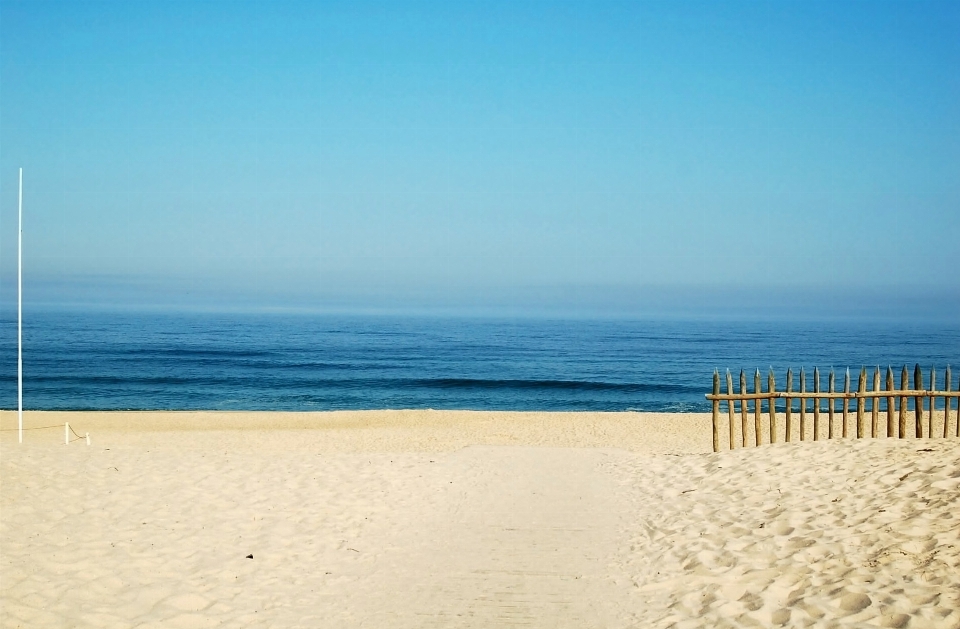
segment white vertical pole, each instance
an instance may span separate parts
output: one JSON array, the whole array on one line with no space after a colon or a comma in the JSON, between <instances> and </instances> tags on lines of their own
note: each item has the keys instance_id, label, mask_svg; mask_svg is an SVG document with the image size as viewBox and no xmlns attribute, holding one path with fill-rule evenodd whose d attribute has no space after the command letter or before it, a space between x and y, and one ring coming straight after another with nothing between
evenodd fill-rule
<instances>
[{"instance_id":1,"label":"white vertical pole","mask_svg":"<svg viewBox=\"0 0 960 629\"><path fill-rule=\"evenodd\" d=\"M18 432L19 444L23 442L22 397L22 166L19 173L18 214Z\"/></svg>"},{"instance_id":2,"label":"white vertical pole","mask_svg":"<svg viewBox=\"0 0 960 629\"><path fill-rule=\"evenodd\" d=\"M69 445L69 422L65 422L65 445Z\"/></svg>"}]
</instances>

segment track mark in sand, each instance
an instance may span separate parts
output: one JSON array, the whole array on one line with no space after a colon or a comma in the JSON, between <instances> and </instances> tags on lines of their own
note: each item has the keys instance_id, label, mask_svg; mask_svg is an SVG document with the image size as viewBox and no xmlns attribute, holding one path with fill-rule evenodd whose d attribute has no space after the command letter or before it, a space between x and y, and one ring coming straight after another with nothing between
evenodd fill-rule
<instances>
[{"instance_id":1,"label":"track mark in sand","mask_svg":"<svg viewBox=\"0 0 960 629\"><path fill-rule=\"evenodd\" d=\"M438 463L437 472L461 470L453 483L437 478L438 489L422 508L421 522L394 530L388 545L393 548L371 579L372 593L382 614L406 608L412 615L392 618L392 626L522 626L581 627L626 625L617 618L626 612L631 594L625 578L617 579L618 568L612 566L620 544L625 505L617 499L617 482L601 468L605 455L591 450L470 447Z\"/></svg>"}]
</instances>

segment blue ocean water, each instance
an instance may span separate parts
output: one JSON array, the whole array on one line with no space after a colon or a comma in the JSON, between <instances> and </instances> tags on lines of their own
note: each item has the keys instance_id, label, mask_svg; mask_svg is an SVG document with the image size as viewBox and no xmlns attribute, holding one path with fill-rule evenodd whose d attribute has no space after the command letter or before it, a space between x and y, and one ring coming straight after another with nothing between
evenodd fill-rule
<instances>
[{"instance_id":1,"label":"blue ocean water","mask_svg":"<svg viewBox=\"0 0 960 629\"><path fill-rule=\"evenodd\" d=\"M706 411L713 369L749 370L774 368L781 384L787 367L858 369L863 365L914 365L943 367L960 359L960 323L887 321L576 320L409 317L69 312L30 313L24 324L24 408L59 410L173 409L304 410L406 408L514 410L589 410ZM0 408L16 408L16 321L8 315L0 319Z\"/></svg>"}]
</instances>

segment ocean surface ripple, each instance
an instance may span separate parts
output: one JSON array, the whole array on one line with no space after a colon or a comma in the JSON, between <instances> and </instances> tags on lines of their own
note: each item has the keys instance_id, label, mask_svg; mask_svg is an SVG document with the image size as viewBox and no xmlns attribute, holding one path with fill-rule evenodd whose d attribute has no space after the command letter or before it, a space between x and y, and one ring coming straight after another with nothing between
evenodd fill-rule
<instances>
[{"instance_id":1,"label":"ocean surface ripple","mask_svg":"<svg viewBox=\"0 0 960 629\"><path fill-rule=\"evenodd\" d=\"M751 373L773 367L781 384L787 367L827 370L920 363L926 372L935 365L942 379L943 367L960 357L960 324L881 321L573 320L414 317L30 312L24 324L24 408L42 410L305 410L412 408L497 410L704 411L714 369ZM0 318L0 408L16 409L16 320L6 316Z\"/></svg>"}]
</instances>

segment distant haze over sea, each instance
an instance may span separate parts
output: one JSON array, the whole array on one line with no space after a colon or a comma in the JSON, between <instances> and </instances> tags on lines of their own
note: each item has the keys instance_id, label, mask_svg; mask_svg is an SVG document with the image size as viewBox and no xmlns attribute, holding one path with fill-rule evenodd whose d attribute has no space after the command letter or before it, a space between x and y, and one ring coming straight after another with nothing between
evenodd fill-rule
<instances>
[{"instance_id":1,"label":"distant haze over sea","mask_svg":"<svg viewBox=\"0 0 960 629\"><path fill-rule=\"evenodd\" d=\"M211 312L280 312L326 314L379 314L481 316L514 316L596 318L629 318L718 317L736 319L778 318L819 320L840 318L950 320L960 319L960 287L926 285L886 286L865 284L860 286L812 285L710 285L562 284L486 284L388 283L352 285L348 282L298 281L296 277L252 278L247 283L227 278L150 278L115 276L85 276L37 277L25 271L24 307L28 310ZM0 311L7 313L16 308L16 277L3 277L0 290Z\"/></svg>"}]
</instances>

